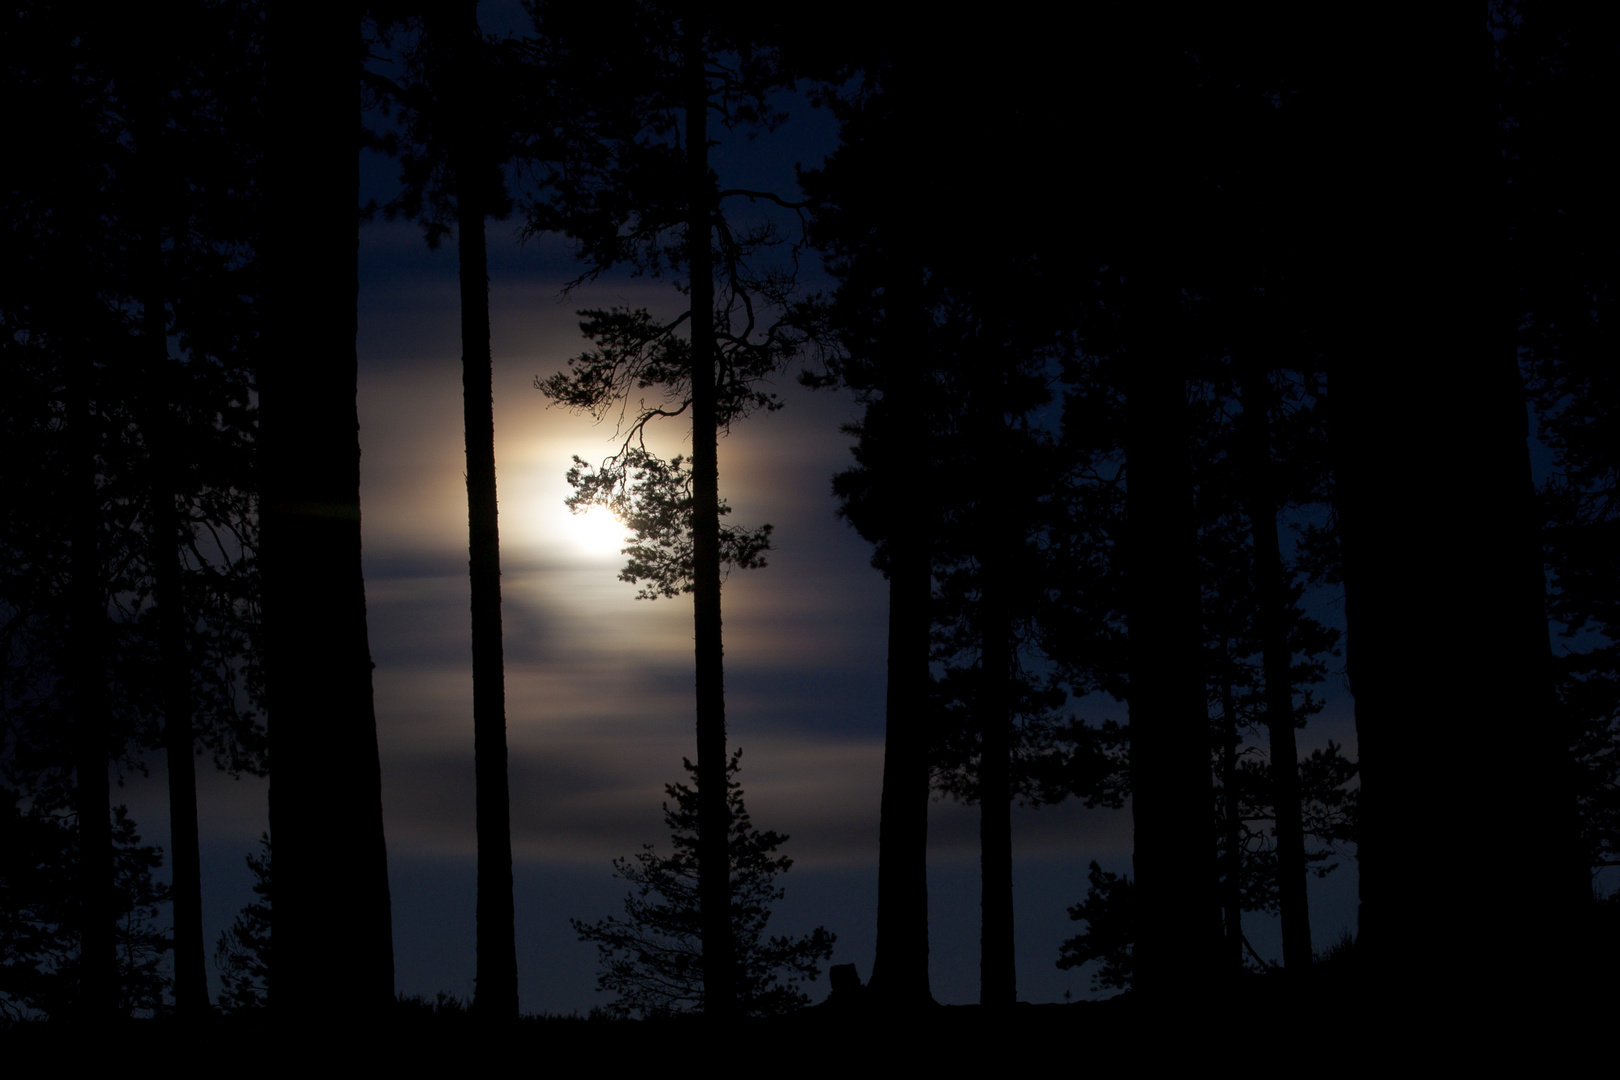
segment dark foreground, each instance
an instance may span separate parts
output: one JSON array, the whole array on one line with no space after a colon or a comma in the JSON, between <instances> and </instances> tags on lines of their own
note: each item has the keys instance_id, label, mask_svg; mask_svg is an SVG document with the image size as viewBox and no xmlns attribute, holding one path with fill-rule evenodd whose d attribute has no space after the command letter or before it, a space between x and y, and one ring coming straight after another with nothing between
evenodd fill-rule
<instances>
[{"instance_id":1,"label":"dark foreground","mask_svg":"<svg viewBox=\"0 0 1620 1080\"><path fill-rule=\"evenodd\" d=\"M110 1072L192 1067L250 1075L282 1075L302 1069L402 1069L409 1075L515 1064L542 1074L553 1067L699 1071L709 1075L813 1072L844 1080L840 1073L910 1065L947 1075L986 1067L1000 1074L1038 1061L1088 1069L1115 1066L1255 1067L1271 1061L1299 1074L1346 1075L1393 1066L1515 1055L1532 1046L1542 1066L1574 1065L1612 1032L1616 998L1600 981L1587 992L1500 996L1478 986L1426 993L1418 986L1371 996L1345 987L1243 986L1197 1001L1153 1003L1128 995L1108 1001L989 1010L976 1006L937 1006L900 1012L862 1002L821 1005L784 1017L719 1024L695 1018L639 1022L576 1017L529 1017L509 1025L485 1025L469 1015L404 1004L393 1014L362 1025L337 1017L293 1024L264 1012L215 1017L196 1025L169 1019L133 1020L94 1034L64 1023L13 1024L0 1029L0 1065L100 1065Z\"/></svg>"}]
</instances>

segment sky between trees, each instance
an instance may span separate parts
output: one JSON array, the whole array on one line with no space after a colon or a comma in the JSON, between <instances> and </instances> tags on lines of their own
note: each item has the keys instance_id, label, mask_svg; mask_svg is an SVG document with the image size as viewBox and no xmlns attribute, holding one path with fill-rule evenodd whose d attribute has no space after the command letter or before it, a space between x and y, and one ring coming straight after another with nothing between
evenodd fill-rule
<instances>
[{"instance_id":1,"label":"sky between trees","mask_svg":"<svg viewBox=\"0 0 1620 1080\"><path fill-rule=\"evenodd\" d=\"M563 297L561 286L578 272L557 239L517 243L514 223L489 223L497 452L501 501L503 607L522 1008L586 1011L594 1002L595 951L568 931L569 916L590 921L618 908L624 886L611 877L611 859L663 837L658 805L691 748L691 630L689 600L634 601L635 587L615 580L621 556L583 546L563 504L570 455L596 459L611 451L612 429L548 406L533 384L582 348L575 309L618 303L667 305L665 284L611 276ZM471 994L474 854L465 509L455 250L427 251L414 224L377 221L361 229L360 374L363 539L400 992ZM802 390L788 373L778 380L788 408L741 423L721 443L722 487L738 521L776 525L768 568L733 574L725 586L729 740L744 750L742 778L756 822L792 835L784 851L795 859L777 916L783 933L823 924L840 936L834 958L870 975L882 747L886 582L869 564L871 547L835 516L830 476L852 462L841 426L860 414L847 392ZM1029 1001L1091 996L1088 974L1056 970L1057 944L1075 931L1063 910L1084 896L1088 859L1121 873L1130 870L1130 811L1086 810L1074 802L1013 812L1020 996ZM977 1000L978 932L977 812L946 800L930 806L931 968L939 1001ZM205 897L210 942L250 894L243 859L264 827L263 781L203 774ZM790 125L749 152L773 164L756 177L763 184L790 184L793 161L811 162L831 144L830 120L795 101ZM1354 924L1354 861L1310 887L1315 938L1325 944ZM1354 757L1354 727L1341 677L1322 687L1330 705L1301 732L1301 754L1335 740ZM130 787L132 811L150 838L165 834L160 770ZM380 199L393 189L394 164L367 154L362 176ZM1265 955L1278 955L1271 920L1251 915L1250 937ZM1124 717L1123 706L1095 694L1077 706L1088 718ZM1320 594L1312 611L1329 624L1343 623L1337 596ZM654 432L654 447L669 455L684 451L679 427Z\"/></svg>"},{"instance_id":2,"label":"sky between trees","mask_svg":"<svg viewBox=\"0 0 1620 1080\"><path fill-rule=\"evenodd\" d=\"M497 454L500 475L508 734L511 749L520 973L525 1011L588 1009L595 955L566 929L569 916L589 921L616 907L624 886L609 877L609 860L662 837L657 804L691 749L691 620L685 599L635 602L635 587L614 580L620 556L576 530L562 506L570 456L596 460L612 450L613 430L551 408L532 386L582 348L574 309L614 305L668 307L668 284L608 274L563 298L559 287L579 271L556 240L516 244L514 223L490 222ZM472 787L464 494L454 250L426 251L414 225L376 222L362 230L359 353L365 570L400 991L469 993L472 975ZM841 937L835 959L869 972L883 717L885 590L866 543L835 517L829 476L850 464L843 425L859 414L849 394L799 390L788 371L779 380L789 408L742 423L721 445L721 488L739 523L775 525L769 569L732 576L725 589L729 742L744 749L742 780L757 824L793 834L786 851L796 862L778 918L785 933L824 924ZM1057 942L1072 932L1061 911L1083 895L1087 860L1121 872L1130 868L1129 811L1085 811L1074 803L1014 813L1020 997L1038 1001L1085 994L1086 976L1054 971ZM933 805L930 849L934 994L942 1001L972 1001L978 955L975 815L946 801ZM247 895L242 861L264 824L263 782L203 774L203 841L210 941ZM743 183L787 191L795 160L812 166L832 143L827 117L784 95L792 120L775 136L718 150L745 164ZM1328 706L1300 735L1301 755L1334 739L1355 757L1356 742L1340 664L1317 691ZM1312 887L1313 934L1320 947L1353 923L1354 863ZM149 840L166 834L159 767L150 778L129 776L123 793ZM388 198L395 166L368 156L360 194ZM1342 626L1341 599L1325 588L1307 596L1312 615ZM1123 717L1123 707L1095 694L1068 707L1091 720ZM652 431L655 451L683 453L682 424ZM486 4L485 28L500 30L511 8ZM1263 954L1276 955L1260 917L1249 930Z\"/></svg>"}]
</instances>

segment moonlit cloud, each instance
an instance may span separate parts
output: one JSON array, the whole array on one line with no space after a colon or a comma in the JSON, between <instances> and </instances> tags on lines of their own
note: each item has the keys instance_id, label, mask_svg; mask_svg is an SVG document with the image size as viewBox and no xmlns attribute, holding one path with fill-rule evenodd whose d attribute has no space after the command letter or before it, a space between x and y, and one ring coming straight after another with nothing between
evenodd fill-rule
<instances>
[{"instance_id":1,"label":"moonlit cloud","mask_svg":"<svg viewBox=\"0 0 1620 1080\"><path fill-rule=\"evenodd\" d=\"M491 225L492 335L510 782L524 1008L588 1009L596 957L572 939L567 918L600 919L623 900L610 863L650 842L668 846L661 814L666 784L687 779L680 762L695 755L691 598L636 601L636 587L616 580L622 557L610 547L585 543L563 504L572 456L598 463L618 447L615 424L555 409L533 385L582 349L575 309L624 305L667 313L677 298L667 281L603 280L561 297L557 285L573 270L558 242L514 247ZM377 225L362 232L360 389L365 567L388 845L394 867L396 944L402 991L469 988L475 851L467 529L458 300L454 246L429 254L411 226ZM824 923L841 935L837 959L870 974L884 715L887 584L869 565L872 549L836 516L830 477L852 463L842 426L860 413L850 396L805 391L786 373L779 382L786 409L741 420L720 443L721 490L736 524L775 526L768 568L734 573L723 587L728 738L744 751L741 778L756 826L791 834L789 896L778 909L784 932ZM1085 993L1085 977L1055 971L1056 943L1072 931L1063 910L1083 897L1087 860L1130 871L1130 814L1069 805L1013 810L1021 992L1034 1001ZM978 808L936 801L929 810L934 993L943 1001L971 1001L976 993ZM651 425L649 444L666 457L691 451L685 419ZM248 813L233 816L244 853L263 826Z\"/></svg>"}]
</instances>

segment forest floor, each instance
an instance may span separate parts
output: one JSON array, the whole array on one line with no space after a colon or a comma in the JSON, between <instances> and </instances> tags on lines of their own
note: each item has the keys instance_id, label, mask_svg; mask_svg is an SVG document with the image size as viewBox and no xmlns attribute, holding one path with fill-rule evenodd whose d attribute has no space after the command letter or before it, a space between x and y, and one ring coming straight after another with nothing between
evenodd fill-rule
<instances>
[{"instance_id":1,"label":"forest floor","mask_svg":"<svg viewBox=\"0 0 1620 1080\"><path fill-rule=\"evenodd\" d=\"M819 1005L782 1017L719 1024L693 1018L647 1021L576 1017L527 1017L512 1025L488 1026L461 1012L402 1006L396 1014L361 1026L333 1017L325 1022L286 1024L266 1012L214 1017L198 1025L169 1019L131 1020L94 1034L63 1023L21 1023L0 1028L0 1066L102 1062L114 1072L150 1068L229 1069L234 1075L284 1075L290 1068L397 1068L409 1075L461 1074L473 1063L492 1066L503 1059L540 1071L562 1063L572 1072L585 1063L620 1071L697 1065L708 1052L719 1058L702 1072L829 1073L910 1066L949 1073L1018 1069L1020 1058L1096 1068L1158 1066L1211 1067L1233 1059L1287 1061L1301 1074L1346 1075L1385 1063L1497 1058L1534 1039L1541 1064L1556 1069L1563 1049L1605 1041L1616 1013L1612 990L1602 1000L1566 998L1558 1009L1528 1007L1523 999L1491 1008L1481 995L1366 994L1331 985L1288 990L1278 980L1257 982L1202 1001L1151 1004L1129 993L1107 1001L992 1008L938 1005L901 1014L845 1002Z\"/></svg>"}]
</instances>

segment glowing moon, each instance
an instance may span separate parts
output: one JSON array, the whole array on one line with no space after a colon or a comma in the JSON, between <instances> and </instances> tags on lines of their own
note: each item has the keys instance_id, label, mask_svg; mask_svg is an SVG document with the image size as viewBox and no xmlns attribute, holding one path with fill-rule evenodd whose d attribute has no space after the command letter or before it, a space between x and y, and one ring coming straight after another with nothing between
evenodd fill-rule
<instances>
[{"instance_id":1,"label":"glowing moon","mask_svg":"<svg viewBox=\"0 0 1620 1080\"><path fill-rule=\"evenodd\" d=\"M564 512L566 519L565 534L572 545L580 554L600 558L615 558L628 541L626 530L614 515L605 508L598 506L579 514Z\"/></svg>"}]
</instances>

